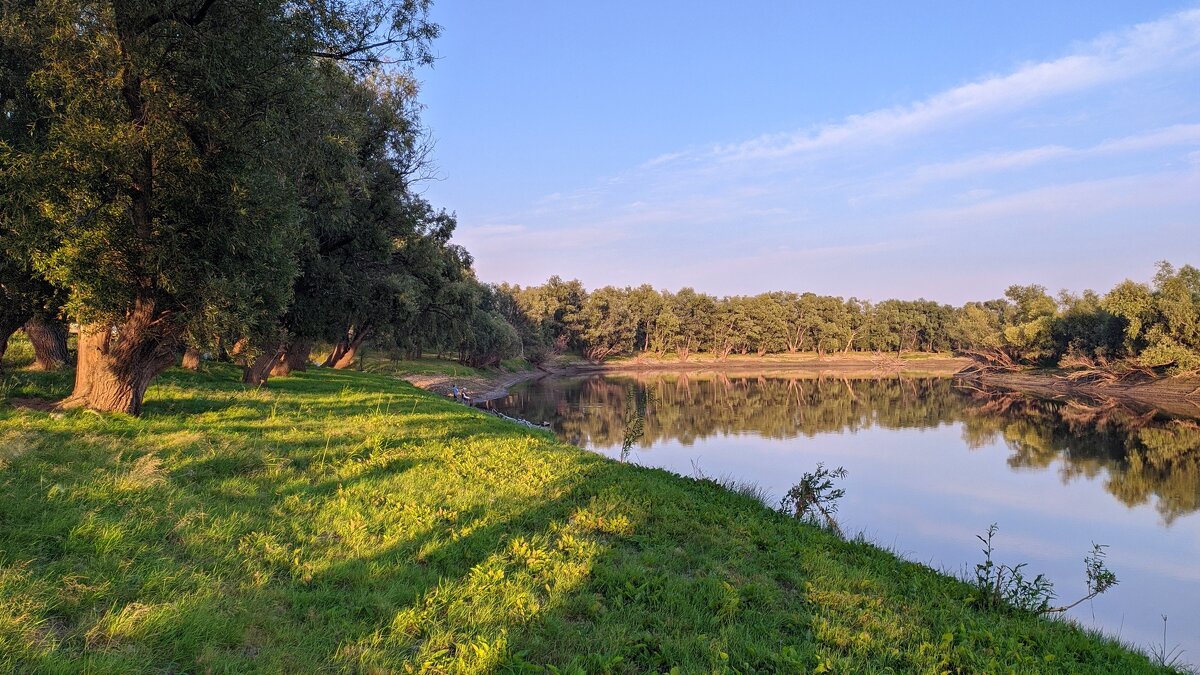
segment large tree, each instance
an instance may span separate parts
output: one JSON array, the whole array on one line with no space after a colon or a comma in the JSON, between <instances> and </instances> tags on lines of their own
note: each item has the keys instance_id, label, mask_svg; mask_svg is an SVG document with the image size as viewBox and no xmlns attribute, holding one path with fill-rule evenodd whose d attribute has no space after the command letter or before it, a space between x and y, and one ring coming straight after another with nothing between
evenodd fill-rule
<instances>
[{"instance_id":1,"label":"large tree","mask_svg":"<svg viewBox=\"0 0 1200 675\"><path fill-rule=\"evenodd\" d=\"M69 0L63 2L9 4L0 18L5 36L30 26L30 33L55 36L35 44L36 64L22 84L45 137L35 147L6 143L2 172L22 192L4 202L4 217L45 278L68 293L66 309L81 327L75 389L63 406L138 413L151 379L175 361L186 335L251 334L269 329L289 299L296 270L294 242L302 236L300 204L289 171L295 125L303 120L314 59L342 60L356 67L378 62L389 45L401 44L400 57L427 58L424 44L437 30L425 20L426 2L313 2L300 5L280 0L164 0L136 2Z\"/></svg>"}]
</instances>

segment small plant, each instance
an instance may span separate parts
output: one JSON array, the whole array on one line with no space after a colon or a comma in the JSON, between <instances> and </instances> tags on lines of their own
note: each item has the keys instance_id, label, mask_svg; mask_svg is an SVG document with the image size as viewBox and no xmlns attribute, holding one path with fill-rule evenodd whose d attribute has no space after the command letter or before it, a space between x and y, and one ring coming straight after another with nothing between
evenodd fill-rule
<instances>
[{"instance_id":1,"label":"small plant","mask_svg":"<svg viewBox=\"0 0 1200 675\"><path fill-rule=\"evenodd\" d=\"M975 565L975 584L979 599L985 607L994 608L1009 606L1028 612L1041 613L1048 611L1050 602L1055 596L1052 583L1042 574L1038 574L1031 580L1027 579L1023 571L1028 563L1021 563L1013 567L993 562L994 547L992 541L998 529L998 525L994 523L987 529L986 536L976 535L983 544L984 561Z\"/></svg>"},{"instance_id":2,"label":"small plant","mask_svg":"<svg viewBox=\"0 0 1200 675\"><path fill-rule=\"evenodd\" d=\"M1110 589L1118 583L1116 575L1106 567L1105 559L1106 555L1105 550L1107 546L1093 543L1093 550L1085 559L1085 571L1088 594L1071 604L1046 610L1048 612L1063 612L1083 602L1094 598Z\"/></svg>"},{"instance_id":3,"label":"small plant","mask_svg":"<svg viewBox=\"0 0 1200 675\"><path fill-rule=\"evenodd\" d=\"M1106 567L1105 559L1107 546L1093 543L1092 552L1084 558L1088 593L1080 599L1062 606L1051 607L1050 602L1056 597L1052 583L1043 573L1029 579L1024 572L1027 562L1011 566L996 563L993 559L994 547L992 542L999 525L992 523L985 535L976 535L983 544L984 561L975 566L975 585L981 605L989 608L1008 607L1037 614L1062 613L1107 591L1118 583L1116 575Z\"/></svg>"},{"instance_id":4,"label":"small plant","mask_svg":"<svg viewBox=\"0 0 1200 675\"><path fill-rule=\"evenodd\" d=\"M1168 648L1167 635L1167 621L1168 617L1165 614L1161 616L1163 623L1163 637L1161 645L1150 645L1149 650L1152 661L1157 665L1165 668L1177 670L1183 670L1181 661L1184 651L1177 645Z\"/></svg>"},{"instance_id":5,"label":"small plant","mask_svg":"<svg viewBox=\"0 0 1200 675\"><path fill-rule=\"evenodd\" d=\"M815 471L804 473L800 481L785 494L780 503L779 510L798 519L825 526L841 536L842 532L834 516L838 507L837 503L845 494L845 489L835 487L835 481L846 478L847 472L843 466L833 470L825 468L824 463L818 463Z\"/></svg>"}]
</instances>

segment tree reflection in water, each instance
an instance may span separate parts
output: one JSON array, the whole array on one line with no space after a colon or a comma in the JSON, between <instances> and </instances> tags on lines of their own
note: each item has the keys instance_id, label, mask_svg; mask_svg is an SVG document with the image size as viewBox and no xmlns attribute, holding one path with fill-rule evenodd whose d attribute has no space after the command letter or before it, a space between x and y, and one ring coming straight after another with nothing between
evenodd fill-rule
<instances>
[{"instance_id":1,"label":"tree reflection in water","mask_svg":"<svg viewBox=\"0 0 1200 675\"><path fill-rule=\"evenodd\" d=\"M1002 439L1012 453L1007 462L1014 468L1046 468L1058 460L1063 482L1082 476L1103 479L1106 490L1129 507L1152 501L1166 523L1200 508L1200 427L1195 420L1173 418L1110 401L1052 400L964 385L950 378L906 378L799 377L710 373L657 374L543 379L518 388L496 407L536 422L549 421L561 438L580 446L601 449L621 447L623 458L635 444L644 450L669 439L686 445L714 435L748 434L780 439L874 428L899 429L961 424L967 447L980 448Z\"/></svg>"}]
</instances>

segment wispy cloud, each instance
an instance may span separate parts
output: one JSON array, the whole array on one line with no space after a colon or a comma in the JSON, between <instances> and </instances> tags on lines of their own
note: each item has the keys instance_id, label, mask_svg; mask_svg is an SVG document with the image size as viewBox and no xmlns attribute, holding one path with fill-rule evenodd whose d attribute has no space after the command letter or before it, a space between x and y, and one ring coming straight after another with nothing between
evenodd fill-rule
<instances>
[{"instance_id":1,"label":"wispy cloud","mask_svg":"<svg viewBox=\"0 0 1200 675\"><path fill-rule=\"evenodd\" d=\"M971 116L1015 109L1044 98L1072 93L1117 81L1163 67L1181 68L1194 65L1200 57L1200 10L1189 10L1162 20L1139 25L1122 32L1098 38L1075 53L1047 62L1028 64L1006 75L992 76L950 89L913 104L852 116L841 122L812 131L764 136L749 141L715 148L712 154L728 160L747 160L773 158L848 144L865 144L928 130L933 127Z\"/></svg>"}]
</instances>

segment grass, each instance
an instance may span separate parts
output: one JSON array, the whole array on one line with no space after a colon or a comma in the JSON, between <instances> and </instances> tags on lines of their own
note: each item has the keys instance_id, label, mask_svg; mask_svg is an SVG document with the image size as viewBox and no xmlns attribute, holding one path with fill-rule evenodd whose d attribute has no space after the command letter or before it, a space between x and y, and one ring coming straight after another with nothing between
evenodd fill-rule
<instances>
[{"instance_id":1,"label":"grass","mask_svg":"<svg viewBox=\"0 0 1200 675\"><path fill-rule=\"evenodd\" d=\"M409 375L445 375L453 377L489 377L496 374L497 368L476 368L465 365L454 359L432 357L425 355L419 359L405 359L397 353L385 351L367 350L362 358L362 371L398 377ZM516 372L532 369L530 363L522 358L504 359L498 368L503 371Z\"/></svg>"},{"instance_id":2,"label":"grass","mask_svg":"<svg viewBox=\"0 0 1200 675\"><path fill-rule=\"evenodd\" d=\"M974 606L967 585L862 542L846 542L717 485L611 461L377 374L318 370L272 381L269 390L245 390L232 367L212 365L204 372L169 371L150 389L143 418L75 412L52 414L0 407L0 672L664 672L1155 672L1146 657L1064 623ZM7 375L10 396L63 396L69 375L20 372Z\"/></svg>"},{"instance_id":3,"label":"grass","mask_svg":"<svg viewBox=\"0 0 1200 675\"><path fill-rule=\"evenodd\" d=\"M26 367L34 363L35 357L32 345L23 331L18 331L10 337L3 359L3 365L7 368L19 368Z\"/></svg>"}]
</instances>

